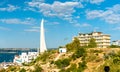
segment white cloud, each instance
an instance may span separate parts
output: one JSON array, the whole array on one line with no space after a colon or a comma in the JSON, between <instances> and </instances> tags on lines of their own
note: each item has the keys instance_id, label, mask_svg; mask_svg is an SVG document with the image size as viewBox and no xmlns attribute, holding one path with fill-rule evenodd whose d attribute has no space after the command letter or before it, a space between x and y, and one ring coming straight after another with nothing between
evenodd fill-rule
<instances>
[{"instance_id":1,"label":"white cloud","mask_svg":"<svg viewBox=\"0 0 120 72\"><path fill-rule=\"evenodd\" d=\"M49 21L45 20L46 25L59 25L61 23L54 21L56 22L52 21Z\"/></svg>"},{"instance_id":2,"label":"white cloud","mask_svg":"<svg viewBox=\"0 0 120 72\"><path fill-rule=\"evenodd\" d=\"M81 18L79 17L81 16L76 16L77 19Z\"/></svg>"},{"instance_id":3,"label":"white cloud","mask_svg":"<svg viewBox=\"0 0 120 72\"><path fill-rule=\"evenodd\" d=\"M115 27L117 28L113 28L113 30L120 30L120 27Z\"/></svg>"},{"instance_id":4,"label":"white cloud","mask_svg":"<svg viewBox=\"0 0 120 72\"><path fill-rule=\"evenodd\" d=\"M31 0L34 2L44 2L44 0Z\"/></svg>"},{"instance_id":5,"label":"white cloud","mask_svg":"<svg viewBox=\"0 0 120 72\"><path fill-rule=\"evenodd\" d=\"M12 18L10 19L0 19L0 22L8 24L22 24L31 25L36 23L36 20L32 18L19 19L17 18Z\"/></svg>"},{"instance_id":6,"label":"white cloud","mask_svg":"<svg viewBox=\"0 0 120 72\"><path fill-rule=\"evenodd\" d=\"M34 29L40 29L40 27L36 26L31 27Z\"/></svg>"},{"instance_id":7,"label":"white cloud","mask_svg":"<svg viewBox=\"0 0 120 72\"><path fill-rule=\"evenodd\" d=\"M75 1L79 1L83 3L84 2L85 2L88 3L86 2L93 4L97 4L97 5L105 1L106 0L73 0Z\"/></svg>"},{"instance_id":8,"label":"white cloud","mask_svg":"<svg viewBox=\"0 0 120 72\"><path fill-rule=\"evenodd\" d=\"M0 11L6 11L11 12L16 10L20 8L19 7L8 4L8 7L0 8Z\"/></svg>"},{"instance_id":9,"label":"white cloud","mask_svg":"<svg viewBox=\"0 0 120 72\"><path fill-rule=\"evenodd\" d=\"M106 22L113 24L115 24L120 23L120 14L111 14L111 15L104 18Z\"/></svg>"},{"instance_id":10,"label":"white cloud","mask_svg":"<svg viewBox=\"0 0 120 72\"><path fill-rule=\"evenodd\" d=\"M108 8L105 10L96 10L86 11L86 15L88 19L92 19L99 18L102 20L103 20L108 23L112 24L116 24L120 23L120 4L115 4L117 5L112 6L114 7Z\"/></svg>"},{"instance_id":11,"label":"white cloud","mask_svg":"<svg viewBox=\"0 0 120 72\"><path fill-rule=\"evenodd\" d=\"M96 18L101 17L101 16L103 12L102 10L94 10L92 11L86 11L87 15L88 20L89 19L93 19Z\"/></svg>"},{"instance_id":12,"label":"white cloud","mask_svg":"<svg viewBox=\"0 0 120 72\"><path fill-rule=\"evenodd\" d=\"M111 8L107 8L107 9L115 12L116 13L120 13L120 4L117 4L115 5Z\"/></svg>"},{"instance_id":13,"label":"white cloud","mask_svg":"<svg viewBox=\"0 0 120 72\"><path fill-rule=\"evenodd\" d=\"M52 22L51 25L57 25L61 23L58 22Z\"/></svg>"},{"instance_id":14,"label":"white cloud","mask_svg":"<svg viewBox=\"0 0 120 72\"><path fill-rule=\"evenodd\" d=\"M78 27L90 27L91 25L86 23L80 24L79 25L78 23L73 26Z\"/></svg>"},{"instance_id":15,"label":"white cloud","mask_svg":"<svg viewBox=\"0 0 120 72\"><path fill-rule=\"evenodd\" d=\"M10 31L10 29L5 27L0 26L0 30L5 30Z\"/></svg>"},{"instance_id":16,"label":"white cloud","mask_svg":"<svg viewBox=\"0 0 120 72\"><path fill-rule=\"evenodd\" d=\"M28 32L40 32L40 27L35 26L33 27L29 28L31 29L26 29L23 31Z\"/></svg>"},{"instance_id":17,"label":"white cloud","mask_svg":"<svg viewBox=\"0 0 120 72\"><path fill-rule=\"evenodd\" d=\"M26 29L23 31L30 32L39 32L39 30L35 29Z\"/></svg>"},{"instance_id":18,"label":"white cloud","mask_svg":"<svg viewBox=\"0 0 120 72\"><path fill-rule=\"evenodd\" d=\"M90 0L90 3L93 4L99 4L105 1L106 0Z\"/></svg>"},{"instance_id":19,"label":"white cloud","mask_svg":"<svg viewBox=\"0 0 120 72\"><path fill-rule=\"evenodd\" d=\"M36 9L28 7L26 7L22 9L24 10L22 11L26 11L29 10L35 12L37 12Z\"/></svg>"},{"instance_id":20,"label":"white cloud","mask_svg":"<svg viewBox=\"0 0 120 72\"><path fill-rule=\"evenodd\" d=\"M36 11L41 12L44 16L51 17L56 17L61 18L61 19L70 21L74 19L72 17L73 15L72 14L77 11L73 8L83 8L83 4L82 6L81 2L65 2L63 3L58 1L54 1L54 3L53 4L49 4L36 1L31 1L33 2L28 2L28 4L30 8L32 11Z\"/></svg>"},{"instance_id":21,"label":"white cloud","mask_svg":"<svg viewBox=\"0 0 120 72\"><path fill-rule=\"evenodd\" d=\"M95 30L100 29L99 27L94 27Z\"/></svg>"}]
</instances>

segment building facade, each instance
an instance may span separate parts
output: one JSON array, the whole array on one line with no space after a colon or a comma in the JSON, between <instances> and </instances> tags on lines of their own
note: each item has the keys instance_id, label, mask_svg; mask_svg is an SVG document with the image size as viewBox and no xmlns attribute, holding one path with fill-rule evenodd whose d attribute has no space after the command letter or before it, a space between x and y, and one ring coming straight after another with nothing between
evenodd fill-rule
<instances>
[{"instance_id":1,"label":"building facade","mask_svg":"<svg viewBox=\"0 0 120 72\"><path fill-rule=\"evenodd\" d=\"M88 44L91 38L94 38L97 44L97 47L100 48L106 48L110 46L110 39L111 39L110 35L106 34L104 34L101 32L94 32L90 33L78 33L80 34L76 37L80 40L80 45L82 46L86 46L84 45L88 46Z\"/></svg>"},{"instance_id":2,"label":"building facade","mask_svg":"<svg viewBox=\"0 0 120 72\"><path fill-rule=\"evenodd\" d=\"M67 49L65 48L59 48L59 53L66 53L67 51Z\"/></svg>"},{"instance_id":3,"label":"building facade","mask_svg":"<svg viewBox=\"0 0 120 72\"><path fill-rule=\"evenodd\" d=\"M28 63L32 61L32 60L37 58L38 54L38 52L31 52L25 53L27 52L23 52L23 53L20 54L22 55L16 55L14 58L13 63L15 63L19 65L22 65L22 63Z\"/></svg>"},{"instance_id":4,"label":"building facade","mask_svg":"<svg viewBox=\"0 0 120 72\"><path fill-rule=\"evenodd\" d=\"M112 45L115 45L120 46L120 40L115 40L117 41L112 41Z\"/></svg>"}]
</instances>

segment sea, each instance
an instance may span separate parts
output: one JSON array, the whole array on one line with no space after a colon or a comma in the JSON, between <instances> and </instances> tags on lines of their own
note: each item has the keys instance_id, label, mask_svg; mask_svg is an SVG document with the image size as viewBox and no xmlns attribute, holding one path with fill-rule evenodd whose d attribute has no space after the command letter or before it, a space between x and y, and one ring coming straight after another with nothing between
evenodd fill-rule
<instances>
[{"instance_id":1,"label":"sea","mask_svg":"<svg viewBox=\"0 0 120 72\"><path fill-rule=\"evenodd\" d=\"M33 48L24 48L26 49L20 48L0 48L0 63L5 62L13 62L14 57L15 55L19 55L23 52L37 52L37 49Z\"/></svg>"}]
</instances>

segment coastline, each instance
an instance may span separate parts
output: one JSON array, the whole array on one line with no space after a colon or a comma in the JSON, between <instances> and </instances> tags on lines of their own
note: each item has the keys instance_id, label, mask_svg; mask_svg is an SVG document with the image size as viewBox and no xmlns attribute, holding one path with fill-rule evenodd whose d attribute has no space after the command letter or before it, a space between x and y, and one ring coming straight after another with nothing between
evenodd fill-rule
<instances>
[{"instance_id":1,"label":"coastline","mask_svg":"<svg viewBox=\"0 0 120 72\"><path fill-rule=\"evenodd\" d=\"M3 53L18 53L16 52L0 52L0 54Z\"/></svg>"}]
</instances>

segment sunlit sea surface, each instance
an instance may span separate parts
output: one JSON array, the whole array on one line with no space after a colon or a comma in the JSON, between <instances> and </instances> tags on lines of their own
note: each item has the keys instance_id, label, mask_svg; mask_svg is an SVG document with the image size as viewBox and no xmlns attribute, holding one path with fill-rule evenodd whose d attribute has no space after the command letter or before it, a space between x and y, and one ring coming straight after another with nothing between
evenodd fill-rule
<instances>
[{"instance_id":1,"label":"sunlit sea surface","mask_svg":"<svg viewBox=\"0 0 120 72\"><path fill-rule=\"evenodd\" d=\"M35 51L36 52L38 50L34 49L22 50L14 50L6 49L8 50L0 49L0 63L5 62L13 62L14 57L15 55L19 55L23 52L31 52Z\"/></svg>"}]
</instances>

